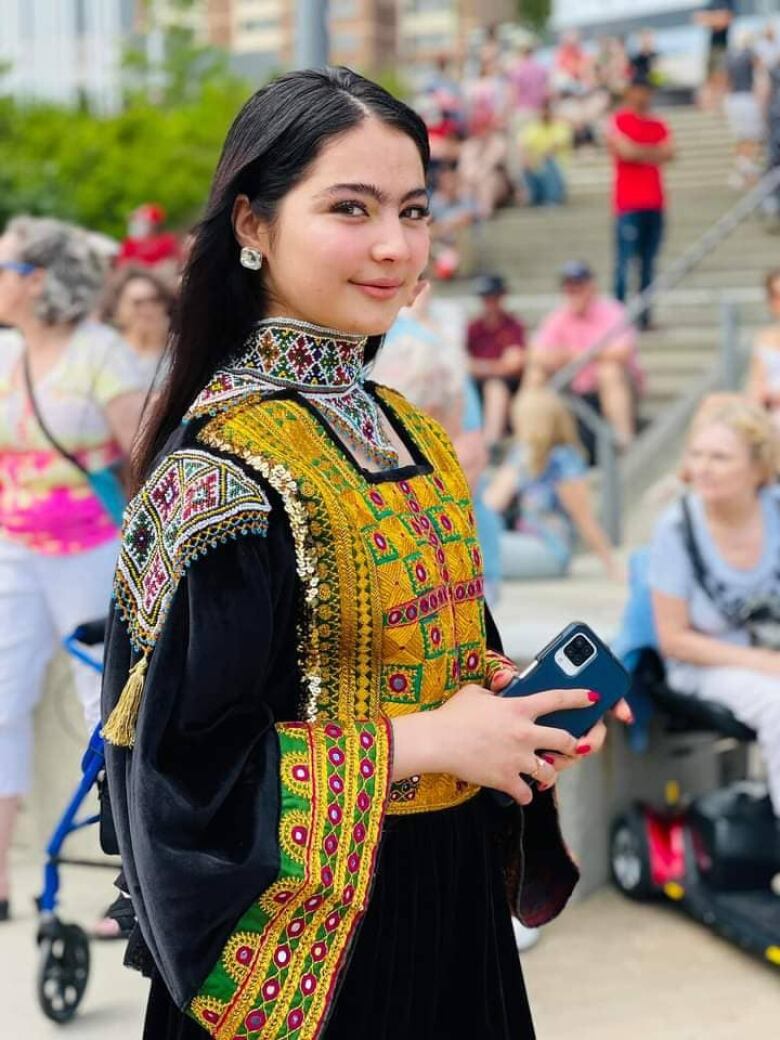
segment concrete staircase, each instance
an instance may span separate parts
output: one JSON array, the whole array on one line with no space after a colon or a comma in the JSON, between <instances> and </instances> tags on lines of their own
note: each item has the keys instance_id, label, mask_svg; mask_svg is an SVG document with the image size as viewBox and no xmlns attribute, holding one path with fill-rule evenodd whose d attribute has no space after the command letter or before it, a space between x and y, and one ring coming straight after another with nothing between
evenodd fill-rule
<instances>
[{"instance_id":1,"label":"concrete staircase","mask_svg":"<svg viewBox=\"0 0 780 1040\"><path fill-rule=\"evenodd\" d=\"M753 216L744 223L658 304L654 314L660 330L641 336L641 359L648 373L647 394L642 404L643 419L656 420L676 399L690 391L718 358L720 303L726 299L737 301L743 338L765 319L762 282L768 268L780 264L780 240L767 232L761 218ZM606 289L611 287L613 224L610 208L611 171L608 157L602 149L577 154L569 169L570 203L560 210L507 209L483 229L483 267L504 273L511 285L512 305L532 329L557 301L557 270L567 258L588 259ZM677 107L660 111L675 133L679 158L667 169L668 221L660 268L666 267L738 200L738 194L726 184L731 168L731 141L722 116L702 113L691 107ZM463 293L463 286L453 285L447 292Z\"/></svg>"}]
</instances>

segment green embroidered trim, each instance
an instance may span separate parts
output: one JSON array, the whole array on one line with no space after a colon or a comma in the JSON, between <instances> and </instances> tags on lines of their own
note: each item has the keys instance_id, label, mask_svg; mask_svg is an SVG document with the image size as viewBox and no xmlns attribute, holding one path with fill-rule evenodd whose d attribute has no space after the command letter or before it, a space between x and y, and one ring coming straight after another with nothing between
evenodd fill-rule
<instances>
[{"instance_id":1,"label":"green embroidered trim","mask_svg":"<svg viewBox=\"0 0 780 1040\"><path fill-rule=\"evenodd\" d=\"M281 812L279 825L280 869L278 879L264 892L239 921L218 962L190 1006L189 1013L216 1040L258 1040L271 1037L310 1040L318 1035L332 998L334 988L357 925L365 909L372 880L389 783L390 765L389 727L384 718L375 723L284 723L277 725L280 753Z\"/></svg>"}]
</instances>

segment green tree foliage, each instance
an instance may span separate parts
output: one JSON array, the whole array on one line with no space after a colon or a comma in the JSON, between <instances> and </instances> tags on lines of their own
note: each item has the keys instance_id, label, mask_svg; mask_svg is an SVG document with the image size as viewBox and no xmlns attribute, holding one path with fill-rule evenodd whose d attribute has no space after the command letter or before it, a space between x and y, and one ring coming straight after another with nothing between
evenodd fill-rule
<instances>
[{"instance_id":1,"label":"green tree foliage","mask_svg":"<svg viewBox=\"0 0 780 1040\"><path fill-rule=\"evenodd\" d=\"M151 69L143 47L131 47L126 54L126 106L116 114L101 117L84 110L0 96L0 222L19 212L58 216L117 237L124 233L128 213L142 202L155 201L165 206L171 226L185 229L197 218L202 207L225 133L237 110L254 87L230 74L225 56L217 50L195 44L190 31L176 26L163 30L163 59L159 68Z\"/></svg>"},{"instance_id":2,"label":"green tree foliage","mask_svg":"<svg viewBox=\"0 0 780 1040\"><path fill-rule=\"evenodd\" d=\"M540 32L545 29L551 16L551 0L517 0L518 19L525 25Z\"/></svg>"}]
</instances>

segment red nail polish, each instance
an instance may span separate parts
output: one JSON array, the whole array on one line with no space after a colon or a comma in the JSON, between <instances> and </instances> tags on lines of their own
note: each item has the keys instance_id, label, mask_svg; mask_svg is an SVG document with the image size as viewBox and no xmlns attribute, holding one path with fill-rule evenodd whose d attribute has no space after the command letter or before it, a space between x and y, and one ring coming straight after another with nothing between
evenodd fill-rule
<instances>
[{"instance_id":1,"label":"red nail polish","mask_svg":"<svg viewBox=\"0 0 780 1040\"><path fill-rule=\"evenodd\" d=\"M541 754L539 757L543 759L547 763L551 765L555 765L555 759L551 755L545 754Z\"/></svg>"},{"instance_id":2,"label":"red nail polish","mask_svg":"<svg viewBox=\"0 0 780 1040\"><path fill-rule=\"evenodd\" d=\"M588 691L588 698L591 703L597 703L601 698L599 694L595 691L590 690L592 691Z\"/></svg>"},{"instance_id":3,"label":"red nail polish","mask_svg":"<svg viewBox=\"0 0 780 1040\"><path fill-rule=\"evenodd\" d=\"M589 754L592 750L591 745L585 744L576 748L576 754L581 756Z\"/></svg>"}]
</instances>

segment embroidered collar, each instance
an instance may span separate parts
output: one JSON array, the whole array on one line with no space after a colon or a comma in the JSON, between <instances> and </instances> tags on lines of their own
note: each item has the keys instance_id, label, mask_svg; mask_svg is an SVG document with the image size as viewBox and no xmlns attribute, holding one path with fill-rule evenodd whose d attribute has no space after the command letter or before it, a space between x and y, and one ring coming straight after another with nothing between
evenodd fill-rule
<instances>
[{"instance_id":1,"label":"embroidered collar","mask_svg":"<svg viewBox=\"0 0 780 1040\"><path fill-rule=\"evenodd\" d=\"M390 468L398 465L398 457L384 431L377 402L367 391L364 384L364 354L367 338L357 334L345 333L293 319L276 317L263 320L256 325L236 359L218 370L187 413L187 418L205 414L216 414L250 393L280 389L292 389L317 409L348 445L361 447L379 467Z\"/></svg>"}]
</instances>

